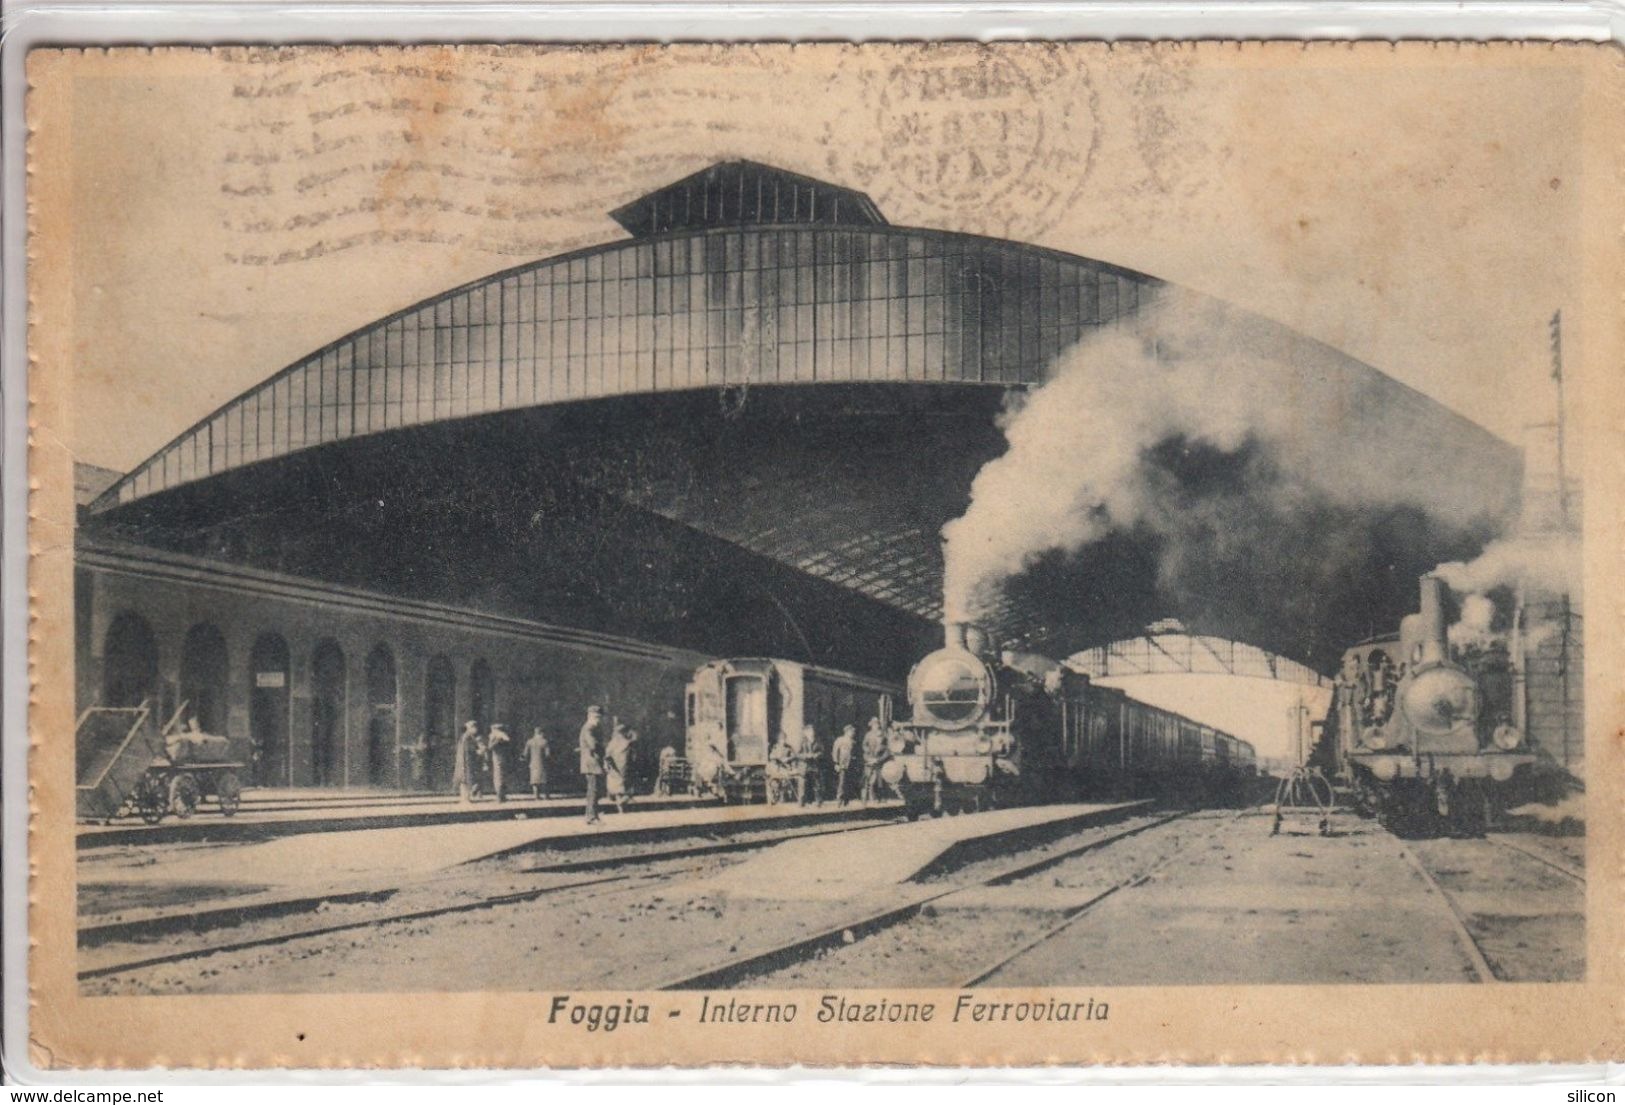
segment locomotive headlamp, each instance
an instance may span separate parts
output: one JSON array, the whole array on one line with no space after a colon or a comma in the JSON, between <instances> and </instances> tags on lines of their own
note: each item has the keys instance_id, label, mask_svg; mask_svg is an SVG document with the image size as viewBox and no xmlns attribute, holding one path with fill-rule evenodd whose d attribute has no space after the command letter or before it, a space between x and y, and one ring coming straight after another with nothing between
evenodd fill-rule
<instances>
[{"instance_id":1,"label":"locomotive headlamp","mask_svg":"<svg viewBox=\"0 0 1625 1105\"><path fill-rule=\"evenodd\" d=\"M990 752L992 746L990 740L984 737L978 740L975 745L975 749L978 754L986 754Z\"/></svg>"},{"instance_id":2,"label":"locomotive headlamp","mask_svg":"<svg viewBox=\"0 0 1625 1105\"><path fill-rule=\"evenodd\" d=\"M1502 751L1510 752L1515 750L1523 744L1523 735L1521 731L1511 724L1503 723L1496 727L1492 735L1492 741L1495 747Z\"/></svg>"},{"instance_id":3,"label":"locomotive headlamp","mask_svg":"<svg viewBox=\"0 0 1625 1105\"><path fill-rule=\"evenodd\" d=\"M1386 749L1388 742L1387 734L1382 728L1372 728L1363 734L1361 742L1365 747L1377 750Z\"/></svg>"}]
</instances>

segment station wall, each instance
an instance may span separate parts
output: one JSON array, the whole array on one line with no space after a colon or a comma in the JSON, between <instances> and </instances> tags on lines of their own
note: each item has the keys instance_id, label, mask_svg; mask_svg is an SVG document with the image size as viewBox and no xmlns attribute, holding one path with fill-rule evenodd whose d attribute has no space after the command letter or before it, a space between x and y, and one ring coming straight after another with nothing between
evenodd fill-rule
<instances>
[{"instance_id":1,"label":"station wall","mask_svg":"<svg viewBox=\"0 0 1625 1105\"><path fill-rule=\"evenodd\" d=\"M703 655L644 642L383 595L134 546L84 543L78 548L76 568L77 694L81 710L93 704L132 705L150 696L166 720L185 704L206 730L229 736L251 763L254 782L272 786L365 786L450 792L454 740L464 721L503 722L515 742L510 762L517 768L519 747L539 724L551 740L552 779L578 787L576 736L590 702L640 731L639 759L651 764L664 743L682 744L682 690Z\"/></svg>"}]
</instances>

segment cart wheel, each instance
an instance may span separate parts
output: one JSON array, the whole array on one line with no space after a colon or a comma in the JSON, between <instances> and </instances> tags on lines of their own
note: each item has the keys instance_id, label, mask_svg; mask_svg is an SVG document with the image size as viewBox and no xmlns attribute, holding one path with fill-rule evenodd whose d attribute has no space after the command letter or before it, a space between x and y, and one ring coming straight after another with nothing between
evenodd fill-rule
<instances>
[{"instance_id":1,"label":"cart wheel","mask_svg":"<svg viewBox=\"0 0 1625 1105\"><path fill-rule=\"evenodd\" d=\"M217 799L221 814L226 817L232 816L239 808L241 801L241 786L238 778L233 771L225 771L219 777L216 785Z\"/></svg>"},{"instance_id":2,"label":"cart wheel","mask_svg":"<svg viewBox=\"0 0 1625 1105\"><path fill-rule=\"evenodd\" d=\"M133 803L136 811L146 824L158 824L167 812L166 789L162 776L149 773L141 777L137 784L133 797Z\"/></svg>"},{"instance_id":3,"label":"cart wheel","mask_svg":"<svg viewBox=\"0 0 1625 1105\"><path fill-rule=\"evenodd\" d=\"M201 790L196 779L190 773L179 773L171 779L169 787L169 806L176 816L183 819L188 818L195 812L201 799Z\"/></svg>"}]
</instances>

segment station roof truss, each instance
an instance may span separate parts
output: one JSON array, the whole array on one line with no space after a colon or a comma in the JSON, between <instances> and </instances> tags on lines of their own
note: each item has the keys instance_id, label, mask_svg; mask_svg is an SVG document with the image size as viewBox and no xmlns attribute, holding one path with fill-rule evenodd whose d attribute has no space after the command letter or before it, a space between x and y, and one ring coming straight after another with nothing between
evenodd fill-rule
<instances>
[{"instance_id":1,"label":"station roof truss","mask_svg":"<svg viewBox=\"0 0 1625 1105\"><path fill-rule=\"evenodd\" d=\"M1154 633L1116 641L1073 654L1067 661L1068 667L1095 678L1187 674L1218 674L1272 680L1321 687L1332 685L1326 676L1298 662L1257 647L1219 637L1173 633Z\"/></svg>"}]
</instances>

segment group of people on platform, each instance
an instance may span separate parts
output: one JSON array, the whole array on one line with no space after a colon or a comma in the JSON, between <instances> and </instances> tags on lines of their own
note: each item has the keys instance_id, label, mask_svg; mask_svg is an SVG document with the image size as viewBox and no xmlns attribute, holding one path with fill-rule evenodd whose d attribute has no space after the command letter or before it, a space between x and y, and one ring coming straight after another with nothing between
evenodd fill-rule
<instances>
[{"instance_id":1,"label":"group of people on platform","mask_svg":"<svg viewBox=\"0 0 1625 1105\"><path fill-rule=\"evenodd\" d=\"M823 805L826 764L834 776L833 802L843 807L856 797L866 805L883 797L882 765L890 757L888 733L878 718L872 718L860 745L854 725L846 725L827 751L812 724L796 732L781 733L769 752L766 775L768 801ZM585 817L588 824L600 823L599 802L607 798L621 813L633 796L630 782L633 751L639 740L638 731L616 720L605 737L605 720L601 706L590 705L578 736L579 770L586 784ZM456 739L452 787L464 804L490 793L499 803L507 801L512 740L503 723L493 723L484 733L477 722L469 719ZM731 763L725 735L719 726L707 743L707 755L691 767L700 786L722 794L737 770ZM549 740L538 726L520 750L533 800L551 799ZM682 757L670 743L659 752L656 794L669 796L677 791L677 769Z\"/></svg>"},{"instance_id":2,"label":"group of people on platform","mask_svg":"<svg viewBox=\"0 0 1625 1105\"><path fill-rule=\"evenodd\" d=\"M602 707L591 705L579 735L580 771L586 783L586 815L589 823L598 823L598 800L603 796L614 802L619 812L631 798L630 775L632 750L639 738L638 731L616 721L606 741ZM468 720L455 742L452 786L462 802L468 803L489 793L499 802L506 802L509 791L509 759L512 740L503 723L494 723L483 733L476 720ZM532 799L551 799L550 772L550 742L541 727L537 727L521 749ZM675 749L668 746L661 755L675 756Z\"/></svg>"},{"instance_id":3,"label":"group of people on platform","mask_svg":"<svg viewBox=\"0 0 1625 1105\"><path fill-rule=\"evenodd\" d=\"M855 798L867 804L882 798L887 785L881 776L884 762L890 758L891 737L878 718L871 718L860 745L854 725L846 725L827 750L813 725L806 725L799 731L782 732L769 750L765 774L767 801L823 805L827 769L834 774L833 802L843 807ZM725 735L718 726L708 741L706 762L696 765L696 777L703 787L720 793L725 791L729 778L737 773L728 754Z\"/></svg>"}]
</instances>

